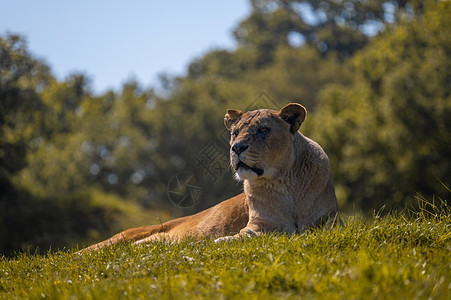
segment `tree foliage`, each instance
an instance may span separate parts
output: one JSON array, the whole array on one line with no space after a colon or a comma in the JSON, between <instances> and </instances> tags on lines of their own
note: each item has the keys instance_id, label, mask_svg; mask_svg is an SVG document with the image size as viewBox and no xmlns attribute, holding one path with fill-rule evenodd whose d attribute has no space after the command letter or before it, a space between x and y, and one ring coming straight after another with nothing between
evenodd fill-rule
<instances>
[{"instance_id":1,"label":"tree foliage","mask_svg":"<svg viewBox=\"0 0 451 300\"><path fill-rule=\"evenodd\" d=\"M450 158L451 148L451 88L451 44L451 12L449 2L436 5L430 3L425 15L413 21L405 21L395 28L391 28L371 42L369 46L352 59L351 64L355 77L351 87L335 85L323 90L316 120L319 129L318 138L331 155L336 181L344 192L342 201L356 203L364 209L372 208L395 202L404 203L416 193L439 196L446 190L442 185L444 180L448 185L451 174Z\"/></svg>"}]
</instances>

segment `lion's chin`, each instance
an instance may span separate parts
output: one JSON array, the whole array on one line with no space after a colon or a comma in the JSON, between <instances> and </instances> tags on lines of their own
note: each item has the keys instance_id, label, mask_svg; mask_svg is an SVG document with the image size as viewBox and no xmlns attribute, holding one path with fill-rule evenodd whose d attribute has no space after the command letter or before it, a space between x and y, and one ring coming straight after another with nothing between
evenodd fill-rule
<instances>
[{"instance_id":1,"label":"lion's chin","mask_svg":"<svg viewBox=\"0 0 451 300\"><path fill-rule=\"evenodd\" d=\"M235 178L236 180L241 181L245 179L254 179L259 177L263 175L264 172L265 171L259 168L255 168L251 167L240 161L235 168Z\"/></svg>"}]
</instances>

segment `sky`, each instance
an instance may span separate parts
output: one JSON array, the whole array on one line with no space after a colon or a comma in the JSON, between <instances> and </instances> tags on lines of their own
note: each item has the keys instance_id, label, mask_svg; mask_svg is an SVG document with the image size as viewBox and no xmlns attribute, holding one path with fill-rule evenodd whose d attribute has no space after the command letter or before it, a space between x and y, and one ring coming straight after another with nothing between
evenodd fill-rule
<instances>
[{"instance_id":1,"label":"sky","mask_svg":"<svg viewBox=\"0 0 451 300\"><path fill-rule=\"evenodd\" d=\"M250 5L247 0L210 1L206 0L187 1L177 0L134 0L130 1L108 0L80 0L76 1L46 0L0 0L0 35L4 35L8 32L24 36L28 43L28 47L33 56L43 60L51 67L52 72L60 81L73 72L86 74L91 80L93 91L99 94L109 89L120 89L123 83L133 78L145 86L157 86L159 74L184 75L190 62L211 50L220 48L232 49L237 47L231 31L250 13Z\"/></svg>"}]
</instances>

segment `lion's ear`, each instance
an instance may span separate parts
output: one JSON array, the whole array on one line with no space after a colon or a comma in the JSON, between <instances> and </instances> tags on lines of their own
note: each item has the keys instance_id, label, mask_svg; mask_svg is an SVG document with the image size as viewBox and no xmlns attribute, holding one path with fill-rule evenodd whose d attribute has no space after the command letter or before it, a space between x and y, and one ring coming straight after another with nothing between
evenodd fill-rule
<instances>
[{"instance_id":1,"label":"lion's ear","mask_svg":"<svg viewBox=\"0 0 451 300\"><path fill-rule=\"evenodd\" d=\"M231 131L233 126L239 121L243 113L240 110L228 109L226 112L224 119L224 123L227 130Z\"/></svg>"},{"instance_id":2,"label":"lion's ear","mask_svg":"<svg viewBox=\"0 0 451 300\"><path fill-rule=\"evenodd\" d=\"M293 134L297 132L302 124L306 117L307 112L304 106L301 105L296 103L290 103L283 107L279 112L278 116L285 121L288 122L291 126L290 130Z\"/></svg>"}]
</instances>

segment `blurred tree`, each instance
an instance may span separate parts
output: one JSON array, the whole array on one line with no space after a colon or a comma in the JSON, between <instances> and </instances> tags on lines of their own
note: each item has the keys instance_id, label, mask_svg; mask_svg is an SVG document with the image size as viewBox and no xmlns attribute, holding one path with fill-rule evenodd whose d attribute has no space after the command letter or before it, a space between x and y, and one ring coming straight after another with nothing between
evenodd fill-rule
<instances>
[{"instance_id":1,"label":"blurred tree","mask_svg":"<svg viewBox=\"0 0 451 300\"><path fill-rule=\"evenodd\" d=\"M14 35L8 35L4 38L0 38L0 207L4 210L10 198L16 198L17 193L12 183L12 176L16 174L26 166L26 155L32 141L37 138L39 123L35 111L44 108L38 93L38 89L43 89L51 78L48 68L36 60L31 58L26 48L25 42L21 37Z\"/></svg>"},{"instance_id":2,"label":"blurred tree","mask_svg":"<svg viewBox=\"0 0 451 300\"><path fill-rule=\"evenodd\" d=\"M336 57L330 55L327 57L321 57L317 50L311 47L305 47L301 49L297 49L287 46L279 46L275 52L273 63L260 70L249 77L249 82L256 87L260 87L275 99L284 99L284 102L291 101L298 101L303 103L311 112L315 109L317 100L317 95L327 84L338 83L346 85L351 83L351 74L345 66L337 61Z\"/></svg>"},{"instance_id":3,"label":"blurred tree","mask_svg":"<svg viewBox=\"0 0 451 300\"><path fill-rule=\"evenodd\" d=\"M426 11L423 17L404 21L400 26L379 36L352 60L355 77L352 88L340 86L332 86L322 92L322 101L315 121L324 126L317 126L316 137L330 155L338 189L342 194L342 201L349 205L355 203L365 210L379 207L384 204L404 203L416 193L440 196L445 190L439 180L450 185L451 171L451 135L449 129L451 125L451 42L451 7L449 2L440 2L436 5L431 1L423 7Z\"/></svg>"},{"instance_id":4,"label":"blurred tree","mask_svg":"<svg viewBox=\"0 0 451 300\"><path fill-rule=\"evenodd\" d=\"M62 247L84 239L92 232L106 233L112 225L117 210L98 203L93 203L93 198L88 191L82 189L87 183L79 180L82 157L76 151L80 144L73 141L77 139L77 131L81 123L77 118L81 116L80 100L84 97L86 86L84 76L71 76L64 84L59 84L50 73L49 68L30 54L24 39L16 35L9 34L0 38L0 255L9 254L29 248L33 250L39 246L44 251L50 247Z\"/></svg>"},{"instance_id":5,"label":"blurred tree","mask_svg":"<svg viewBox=\"0 0 451 300\"><path fill-rule=\"evenodd\" d=\"M10 176L16 173L26 166L25 155L29 146L29 142L37 137L36 127L39 123L34 113L36 110L40 110L44 106L38 94L38 90L44 89L51 77L48 68L36 60L31 58L25 46L25 41L17 35L8 35L4 38L0 38L0 180L1 184L8 184ZM7 188L0 188L4 192Z\"/></svg>"},{"instance_id":6,"label":"blurred tree","mask_svg":"<svg viewBox=\"0 0 451 300\"><path fill-rule=\"evenodd\" d=\"M34 194L44 197L72 193L85 184L80 167L81 156L79 146L77 145L78 131L82 123L80 119L82 112L81 103L86 94L87 81L83 75L72 75L65 82L59 83L53 79L41 93L40 98L44 105L41 110L35 111L37 123L42 125L37 130L37 134L27 154L28 167L17 176L16 180Z\"/></svg>"},{"instance_id":7,"label":"blurred tree","mask_svg":"<svg viewBox=\"0 0 451 300\"><path fill-rule=\"evenodd\" d=\"M324 55L331 53L342 59L346 59L367 44L369 37L383 29L386 24L393 24L404 14L413 14L414 8L411 1L378 1L374 0L366 1L353 0L343 1L327 0L323 1L303 0L251 0L252 12L250 16L239 24L234 33L239 45L257 53L254 65L258 67L273 61L275 51L279 45L286 45L297 46L305 44L312 46ZM418 0L417 8L421 7L422 2Z\"/></svg>"}]
</instances>

